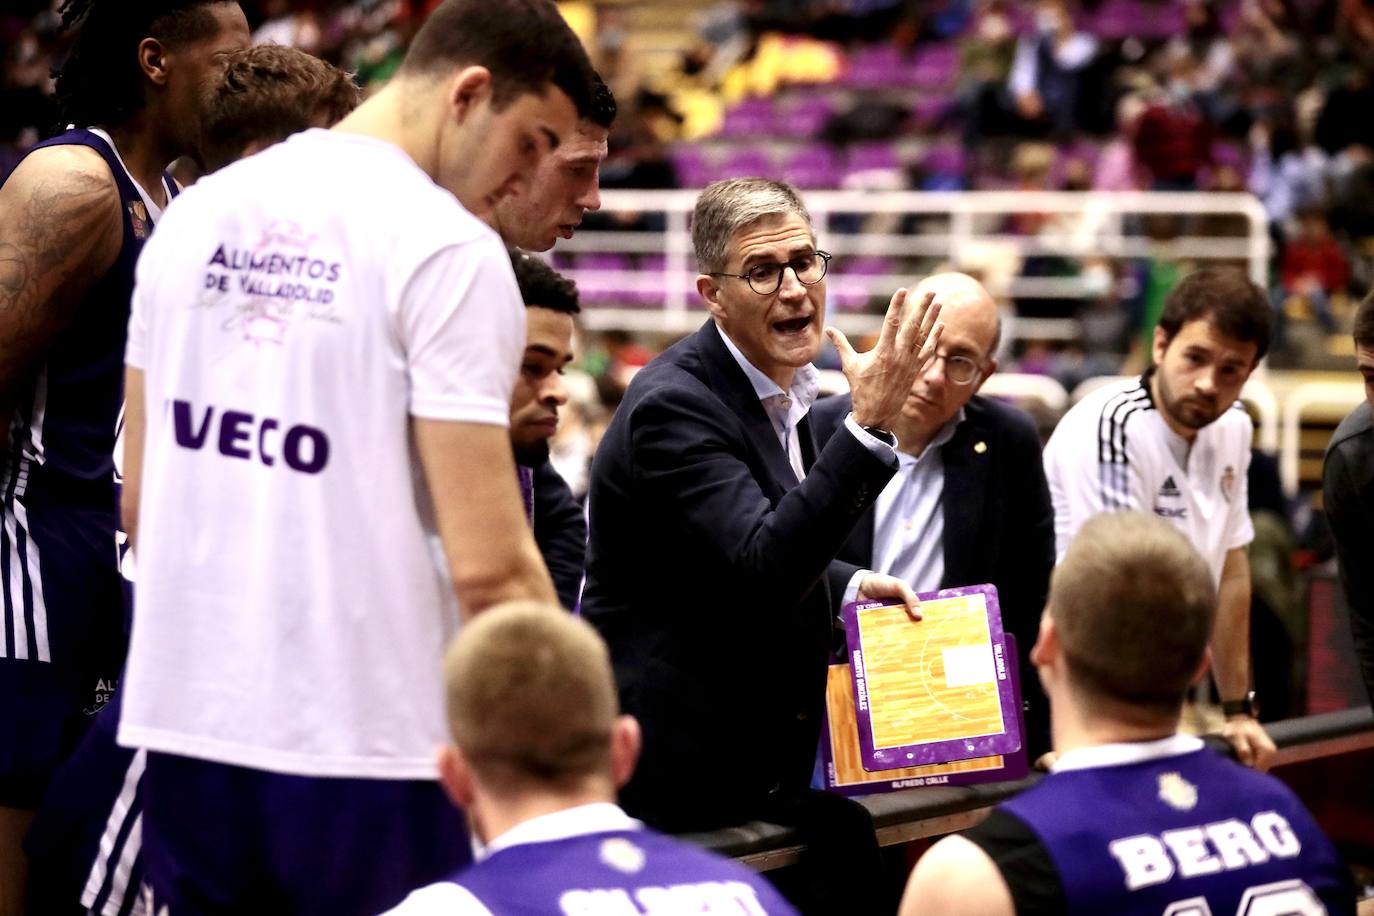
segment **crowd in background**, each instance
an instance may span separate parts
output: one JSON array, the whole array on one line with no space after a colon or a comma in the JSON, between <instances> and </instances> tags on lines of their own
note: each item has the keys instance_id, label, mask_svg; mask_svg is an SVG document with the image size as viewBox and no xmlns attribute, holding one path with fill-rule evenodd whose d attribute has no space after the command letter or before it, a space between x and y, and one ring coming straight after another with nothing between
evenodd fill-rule
<instances>
[{"instance_id":1,"label":"crowd in background","mask_svg":"<svg viewBox=\"0 0 1374 916\"><path fill-rule=\"evenodd\" d=\"M1354 301L1374 280L1374 104L1374 4L1356 0L727 0L692 12L696 39L674 67L650 73L632 54L635 4L585 5L592 56L622 102L602 176L602 188L695 187L701 146L767 143L770 131L733 136L731 114L772 98L792 120L805 119L809 97L831 99L809 125L790 124L792 140L842 152L889 142L924 151L877 162L861 176L837 172L835 184L926 189L1179 190L1252 191L1264 205L1273 242L1270 287L1280 324L1272 365L1315 368L1332 356L1328 343L1345 338ZM1023 276L1079 277L1101 289L1097 297L1012 302L1018 315L1076 318L1080 337L1066 344L1023 339L1003 359L1004 368L1051 375L1070 388L1086 376L1139 370L1161 302L1177 278L1190 270L1189 252L1170 243L1179 236L1242 237L1247 227L1237 219L1158 217L1145 220L1143 230L1157 243L1152 256L1136 260L1053 256L1029 256L1017 267ZM292 44L355 72L366 91L393 73L429 0L247 0L243 5L256 41ZM17 0L0 15L0 172L54 124L50 71L67 47L59 28L61 0ZM613 331L588 338L554 458L579 495L600 430L635 369L648 361L663 342ZM1027 235L1067 231L1062 220L1023 215L1007 219L996 231ZM634 227L634 214L588 213L585 228ZM912 258L889 266L918 276L938 266ZM923 223L912 217L901 229L920 233Z\"/></svg>"}]
</instances>

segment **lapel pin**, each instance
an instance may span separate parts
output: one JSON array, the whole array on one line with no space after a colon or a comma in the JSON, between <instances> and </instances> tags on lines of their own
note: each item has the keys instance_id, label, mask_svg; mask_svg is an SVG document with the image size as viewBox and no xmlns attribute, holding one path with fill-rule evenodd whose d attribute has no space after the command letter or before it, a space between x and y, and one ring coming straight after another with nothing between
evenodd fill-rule
<instances>
[{"instance_id":1,"label":"lapel pin","mask_svg":"<svg viewBox=\"0 0 1374 916\"><path fill-rule=\"evenodd\" d=\"M984 453L988 450L987 444L983 441L978 441L973 447L974 452L980 455Z\"/></svg>"}]
</instances>

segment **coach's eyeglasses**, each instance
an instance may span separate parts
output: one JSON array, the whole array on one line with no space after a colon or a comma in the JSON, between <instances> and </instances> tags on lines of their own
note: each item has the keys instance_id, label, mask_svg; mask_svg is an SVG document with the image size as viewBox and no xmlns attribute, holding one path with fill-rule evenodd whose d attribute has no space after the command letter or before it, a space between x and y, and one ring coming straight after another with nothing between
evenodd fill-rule
<instances>
[{"instance_id":1,"label":"coach's eyeglasses","mask_svg":"<svg viewBox=\"0 0 1374 916\"><path fill-rule=\"evenodd\" d=\"M791 267L801 285L810 286L820 282L826 275L832 254L819 250L798 256L785 263L768 262L757 264L742 274L720 273L709 273L707 276L745 280L758 295L772 295L780 289L786 269Z\"/></svg>"},{"instance_id":2,"label":"coach's eyeglasses","mask_svg":"<svg viewBox=\"0 0 1374 916\"><path fill-rule=\"evenodd\" d=\"M950 355L946 353L936 353L932 358L932 366L934 361L945 360L945 377L954 384L963 386L973 383L982 371L980 365L974 359L960 355Z\"/></svg>"}]
</instances>

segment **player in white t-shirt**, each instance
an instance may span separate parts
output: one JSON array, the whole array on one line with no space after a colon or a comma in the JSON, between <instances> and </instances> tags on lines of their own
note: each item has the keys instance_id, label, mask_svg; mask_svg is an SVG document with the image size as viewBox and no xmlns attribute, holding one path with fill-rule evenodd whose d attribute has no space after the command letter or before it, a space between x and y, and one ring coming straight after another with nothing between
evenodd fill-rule
<instances>
[{"instance_id":1,"label":"player in white t-shirt","mask_svg":"<svg viewBox=\"0 0 1374 916\"><path fill-rule=\"evenodd\" d=\"M522 513L507 431L509 401L524 342L524 311L504 246L482 219L502 196L522 192L535 165L570 132L588 101L590 68L581 46L549 0L445 0L419 30L395 79L330 131L312 130L220 171L192 187L138 267L128 348L129 452L123 515L139 556L139 594L119 736L124 745L146 748L144 852L157 906L174 912L375 912L466 858L461 823L443 803L431 750L443 740L441 655L460 618L509 598L553 599L552 587Z\"/></svg>"},{"instance_id":2,"label":"player in white t-shirt","mask_svg":"<svg viewBox=\"0 0 1374 916\"><path fill-rule=\"evenodd\" d=\"M1141 378L1107 386L1084 398L1063 417L1045 448L1044 461L1054 507L1057 551L1061 559L1082 523L1097 513L1120 510L1147 511L1170 521L1186 535L1207 562L1218 585L1218 613L1211 643L1213 671L1227 717L1224 731L1243 763L1265 769L1275 747L1256 720L1250 673L1249 619L1251 592L1247 545L1254 538L1247 505L1247 481L1253 425L1237 401L1244 383L1269 347L1271 312L1263 292L1237 270L1205 268L1184 278L1168 297L1153 338L1153 367Z\"/></svg>"}]
</instances>

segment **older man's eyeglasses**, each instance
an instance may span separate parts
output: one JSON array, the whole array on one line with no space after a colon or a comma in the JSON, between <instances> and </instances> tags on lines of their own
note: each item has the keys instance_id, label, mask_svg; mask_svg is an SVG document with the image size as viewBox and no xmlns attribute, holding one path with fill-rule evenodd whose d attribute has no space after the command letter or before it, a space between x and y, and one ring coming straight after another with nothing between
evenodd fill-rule
<instances>
[{"instance_id":1,"label":"older man's eyeglasses","mask_svg":"<svg viewBox=\"0 0 1374 916\"><path fill-rule=\"evenodd\" d=\"M979 363L969 357L960 355L950 355L946 353L937 353L933 356L933 360L944 360L945 366L945 377L951 382L961 386L970 384L977 378L981 371Z\"/></svg>"},{"instance_id":2,"label":"older man's eyeglasses","mask_svg":"<svg viewBox=\"0 0 1374 916\"><path fill-rule=\"evenodd\" d=\"M826 275L832 254L818 250L792 258L787 263L768 262L757 264L741 274L721 273L709 273L708 276L745 280L758 295L771 295L780 289L786 269L791 267L801 285L812 286L821 281Z\"/></svg>"}]
</instances>

